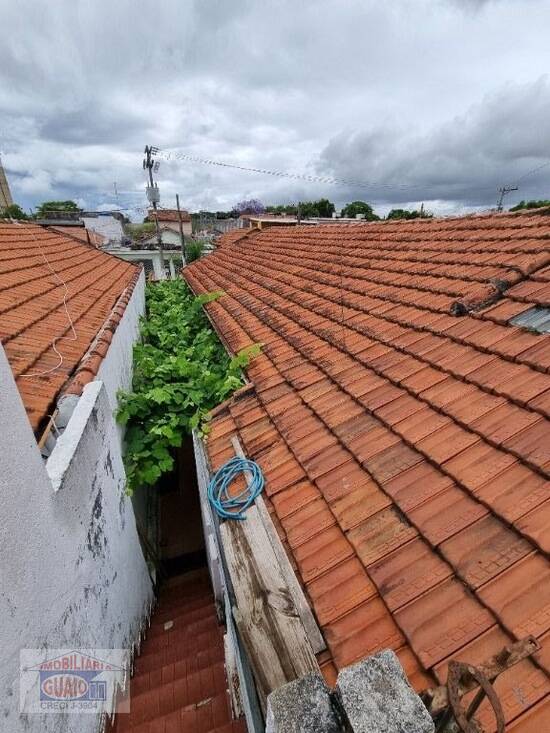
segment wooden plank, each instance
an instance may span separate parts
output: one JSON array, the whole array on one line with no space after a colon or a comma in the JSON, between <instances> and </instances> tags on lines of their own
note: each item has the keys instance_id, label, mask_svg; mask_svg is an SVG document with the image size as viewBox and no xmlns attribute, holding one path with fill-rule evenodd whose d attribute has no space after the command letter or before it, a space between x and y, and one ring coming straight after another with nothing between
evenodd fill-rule
<instances>
[{"instance_id":1,"label":"wooden plank","mask_svg":"<svg viewBox=\"0 0 550 733\"><path fill-rule=\"evenodd\" d=\"M206 556L219 619L222 620L224 600L224 580L215 521L207 494L209 479L209 471L203 445L195 430L193 432L193 442L197 474L201 513L202 517Z\"/></svg>"},{"instance_id":2,"label":"wooden plank","mask_svg":"<svg viewBox=\"0 0 550 733\"><path fill-rule=\"evenodd\" d=\"M255 504L276 556L282 573L315 654L322 652L327 648L326 643L302 588L267 509L263 498L260 494L256 499ZM231 440L236 455L242 458L246 458L240 441L235 436ZM245 472L246 481L250 485L252 478L250 472Z\"/></svg>"},{"instance_id":3,"label":"wooden plank","mask_svg":"<svg viewBox=\"0 0 550 733\"><path fill-rule=\"evenodd\" d=\"M269 537L264 527L257 508L253 506L248 509L246 521L228 520L220 526L223 549L235 596L234 617L254 672L261 705L265 711L267 697L271 692L290 681L310 672L318 672L319 668L312 648L280 567Z\"/></svg>"},{"instance_id":4,"label":"wooden plank","mask_svg":"<svg viewBox=\"0 0 550 733\"><path fill-rule=\"evenodd\" d=\"M236 651L233 644L233 638L229 633L225 633L224 638L225 666L233 719L237 720L244 713L241 699L240 684L236 659Z\"/></svg>"}]
</instances>

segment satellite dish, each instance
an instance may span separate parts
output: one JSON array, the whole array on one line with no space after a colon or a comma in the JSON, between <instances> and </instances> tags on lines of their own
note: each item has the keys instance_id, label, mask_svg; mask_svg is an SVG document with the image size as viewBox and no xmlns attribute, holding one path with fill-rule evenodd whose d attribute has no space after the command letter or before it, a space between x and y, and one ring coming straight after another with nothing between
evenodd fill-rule
<instances>
[{"instance_id":1,"label":"satellite dish","mask_svg":"<svg viewBox=\"0 0 550 733\"><path fill-rule=\"evenodd\" d=\"M158 161L157 160L154 164L153 170L155 173L158 172L158 171L160 167L160 162Z\"/></svg>"}]
</instances>

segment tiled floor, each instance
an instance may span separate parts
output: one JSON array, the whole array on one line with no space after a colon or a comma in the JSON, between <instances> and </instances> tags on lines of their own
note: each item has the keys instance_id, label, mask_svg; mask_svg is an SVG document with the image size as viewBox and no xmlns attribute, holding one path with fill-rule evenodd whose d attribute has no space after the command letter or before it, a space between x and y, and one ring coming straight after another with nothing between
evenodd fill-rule
<instances>
[{"instance_id":1,"label":"tiled floor","mask_svg":"<svg viewBox=\"0 0 550 733\"><path fill-rule=\"evenodd\" d=\"M112 733L247 733L244 720L232 721L224 664L223 630L218 623L208 573L202 570L189 573L169 581L162 591L152 619L152 624L139 656L135 661L135 674L131 681L131 713L118 715Z\"/></svg>"},{"instance_id":2,"label":"tiled floor","mask_svg":"<svg viewBox=\"0 0 550 733\"><path fill-rule=\"evenodd\" d=\"M225 294L206 308L232 352L261 341L264 351L246 370L253 387L217 409L207 442L214 469L233 455L230 438L237 434L247 455L257 461L264 471L270 509L327 640L330 656L322 660L328 678L339 668L387 646L397 651L417 690L445 680L447 660L458 657L477 663L511 640L535 633L544 650L500 677L496 685L510 730L550 729L550 481L550 337L509 325L507 320L537 304L550 305L550 217L547 212L411 222L270 229L224 240L218 251L187 268L184 275L196 293L223 290ZM486 704L479 713L487 732L494 728Z\"/></svg>"}]
</instances>

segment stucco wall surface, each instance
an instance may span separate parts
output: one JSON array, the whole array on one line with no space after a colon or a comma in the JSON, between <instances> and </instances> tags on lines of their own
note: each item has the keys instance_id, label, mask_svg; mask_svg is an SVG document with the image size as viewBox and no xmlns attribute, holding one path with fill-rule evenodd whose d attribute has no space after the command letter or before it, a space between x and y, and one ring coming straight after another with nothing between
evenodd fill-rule
<instances>
[{"instance_id":1,"label":"stucco wall surface","mask_svg":"<svg viewBox=\"0 0 550 733\"><path fill-rule=\"evenodd\" d=\"M139 321L145 310L145 276L143 270L116 330L106 355L100 365L96 379L101 380L104 384L112 413L116 410L117 400L117 391L122 390L130 390L132 385L133 367L133 345L139 338ZM118 433L121 441L123 432L119 425Z\"/></svg>"},{"instance_id":2,"label":"stucco wall surface","mask_svg":"<svg viewBox=\"0 0 550 733\"><path fill-rule=\"evenodd\" d=\"M52 714L21 716L19 712L19 654L21 648L113 648L130 646L137 641L152 601L152 588L138 539L131 502L124 492L125 478L118 435L106 386L99 380L87 385L63 433L46 464L42 460L4 352L0 345L0 421L5 427L3 449L0 453L0 488L3 510L0 525L0 643L0 731L14 733L25 731L87 733L97 730L98 721L95 715Z\"/></svg>"}]
</instances>

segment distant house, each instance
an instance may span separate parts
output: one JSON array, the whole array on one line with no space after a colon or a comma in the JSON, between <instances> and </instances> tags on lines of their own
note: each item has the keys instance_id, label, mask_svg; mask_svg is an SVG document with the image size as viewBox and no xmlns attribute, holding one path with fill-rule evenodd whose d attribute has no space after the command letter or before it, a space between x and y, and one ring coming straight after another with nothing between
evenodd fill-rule
<instances>
[{"instance_id":1,"label":"distant house","mask_svg":"<svg viewBox=\"0 0 550 733\"><path fill-rule=\"evenodd\" d=\"M167 279L175 279L184 265L181 249L166 248L163 253L164 263L164 272L161 264L160 253L156 245L156 239L153 243L148 244L142 243L143 246L135 247L111 245L104 245L103 250L125 261L142 265L144 269L146 277L158 280Z\"/></svg>"},{"instance_id":2,"label":"distant house","mask_svg":"<svg viewBox=\"0 0 550 733\"><path fill-rule=\"evenodd\" d=\"M165 249L177 249L181 250L181 239L179 229L175 230L166 224L164 222L160 228L162 241ZM154 233L148 233L140 238L136 238L133 245L150 249L154 248L158 245L156 232Z\"/></svg>"},{"instance_id":3,"label":"distant house","mask_svg":"<svg viewBox=\"0 0 550 733\"><path fill-rule=\"evenodd\" d=\"M132 501L126 494L126 480L122 457L122 430L113 417L119 389L130 389L132 377L132 349L139 332L139 320L144 311L144 271L69 235L30 223L16 224L0 221L0 420L4 427L0 466L0 487L3 509L0 537L1 574L0 587L1 640L4 662L0 670L3 730L43 732L94 733L102 727L100 714L75 715L19 714L39 696L35 688L19 699L20 650L107 649L136 647L146 624L153 599L152 584L139 540Z\"/></svg>"},{"instance_id":4,"label":"distant house","mask_svg":"<svg viewBox=\"0 0 550 733\"><path fill-rule=\"evenodd\" d=\"M96 232L104 238L106 242L113 244L122 244L125 238L123 227L120 218L110 213L83 212L82 219L87 229Z\"/></svg>"},{"instance_id":5,"label":"distant house","mask_svg":"<svg viewBox=\"0 0 550 733\"><path fill-rule=\"evenodd\" d=\"M124 244L108 243L103 245L104 250L126 261L143 265L146 277L158 280L165 279L176 279L184 263L182 255L180 234L165 225L161 226L161 234L163 245L164 271L162 267L156 232L144 231L145 227L139 225L135 227L127 227Z\"/></svg>"},{"instance_id":6,"label":"distant house","mask_svg":"<svg viewBox=\"0 0 550 733\"><path fill-rule=\"evenodd\" d=\"M156 218L163 229L167 228L179 234L179 217L177 209L160 209L156 212L152 209L150 209L145 220L147 222L154 222ZM181 216L183 232L185 236L190 236L192 233L191 215L185 210L181 210Z\"/></svg>"}]
</instances>

